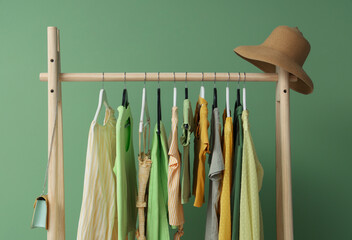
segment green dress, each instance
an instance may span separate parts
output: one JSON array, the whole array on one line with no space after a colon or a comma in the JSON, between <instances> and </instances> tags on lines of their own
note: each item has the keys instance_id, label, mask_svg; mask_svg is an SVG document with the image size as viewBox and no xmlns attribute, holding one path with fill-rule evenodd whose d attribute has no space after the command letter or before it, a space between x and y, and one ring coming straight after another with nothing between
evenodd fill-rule
<instances>
[{"instance_id":1,"label":"green dress","mask_svg":"<svg viewBox=\"0 0 352 240\"><path fill-rule=\"evenodd\" d=\"M137 214L136 204L137 188L137 182L133 143L133 122L130 107L119 106L117 109L119 114L116 125L116 156L115 165L113 170L116 176L116 185L118 226L118 239L126 239L126 235L130 239L134 239L135 235Z\"/></svg>"},{"instance_id":2,"label":"green dress","mask_svg":"<svg viewBox=\"0 0 352 240\"><path fill-rule=\"evenodd\" d=\"M160 120L160 136L157 132L157 124L155 127L152 146L151 151L151 160L152 162L150 176L148 201L147 222L147 239L154 240L169 240L170 238L169 234L168 217L168 170L168 144L164 126Z\"/></svg>"},{"instance_id":3,"label":"green dress","mask_svg":"<svg viewBox=\"0 0 352 240\"><path fill-rule=\"evenodd\" d=\"M232 240L239 240L239 222L240 204L241 182L242 163L243 143L243 135L242 120L241 118L243 109L244 108L240 105L235 108L234 125L234 143L235 143L233 171L234 175L233 177L232 202L233 210L232 233Z\"/></svg>"}]
</instances>

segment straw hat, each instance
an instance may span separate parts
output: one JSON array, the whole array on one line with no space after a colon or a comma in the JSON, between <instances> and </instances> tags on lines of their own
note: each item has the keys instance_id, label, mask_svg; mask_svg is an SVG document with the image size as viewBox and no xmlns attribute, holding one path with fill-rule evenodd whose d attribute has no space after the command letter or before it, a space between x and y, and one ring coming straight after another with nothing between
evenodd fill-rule
<instances>
[{"instance_id":1,"label":"straw hat","mask_svg":"<svg viewBox=\"0 0 352 240\"><path fill-rule=\"evenodd\" d=\"M290 83L290 88L296 91L307 95L313 91L313 84L310 78L303 69L302 67L310 51L310 44L303 36L296 26L296 28L285 26L280 26L273 30L273 31L270 35L262 44L255 46L240 46L234 49L234 50L238 55L256 66L265 72L270 73L276 73L276 66L278 66L297 77L299 81Z\"/></svg>"}]
</instances>

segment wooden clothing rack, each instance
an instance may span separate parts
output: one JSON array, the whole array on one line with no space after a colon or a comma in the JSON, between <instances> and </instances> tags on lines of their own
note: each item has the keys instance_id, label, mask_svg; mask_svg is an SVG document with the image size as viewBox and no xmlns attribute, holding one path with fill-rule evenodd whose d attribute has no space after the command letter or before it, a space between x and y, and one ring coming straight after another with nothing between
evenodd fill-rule
<instances>
[{"instance_id":1,"label":"wooden clothing rack","mask_svg":"<svg viewBox=\"0 0 352 240\"><path fill-rule=\"evenodd\" d=\"M63 134L61 82L78 82L102 81L103 73L61 73L60 68L60 51L59 30L55 27L47 27L48 69L48 73L40 73L40 81L48 81L48 146L51 140L51 133L55 132L52 144L52 148L48 171L48 201L49 203L47 240L61 240L65 239L65 212L64 189ZM277 236L277 240L293 240L293 232L292 196L291 183L290 120L290 99L289 97L290 93L289 82L298 81L296 77L291 75L280 67L276 67L278 73L247 73L246 75L237 73L187 73L187 81L215 81L237 81L262 82L276 82L276 214ZM126 76L126 81L158 81L158 73L104 73L104 81L123 81ZM185 81L186 73L175 73L175 80L174 73L170 73L160 73L160 81ZM58 110L56 123L54 127L56 113L56 107Z\"/></svg>"}]
</instances>

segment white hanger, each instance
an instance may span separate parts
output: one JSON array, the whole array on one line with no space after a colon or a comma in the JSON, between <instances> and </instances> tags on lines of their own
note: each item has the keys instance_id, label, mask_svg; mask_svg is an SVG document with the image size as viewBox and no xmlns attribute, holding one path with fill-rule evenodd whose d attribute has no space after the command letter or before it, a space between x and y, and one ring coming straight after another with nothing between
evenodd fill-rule
<instances>
[{"instance_id":1,"label":"white hanger","mask_svg":"<svg viewBox=\"0 0 352 240\"><path fill-rule=\"evenodd\" d=\"M202 84L200 88L200 96L201 98L205 98L205 94L204 83L204 74L202 71Z\"/></svg>"},{"instance_id":2,"label":"white hanger","mask_svg":"<svg viewBox=\"0 0 352 240\"><path fill-rule=\"evenodd\" d=\"M229 96L229 89L228 82L230 79L230 73L228 73L228 78L226 90L226 105L227 117L231 117L230 111Z\"/></svg>"},{"instance_id":3,"label":"white hanger","mask_svg":"<svg viewBox=\"0 0 352 240\"><path fill-rule=\"evenodd\" d=\"M98 106L93 120L95 122L96 122L98 117L101 110L102 104L106 105L105 106L105 108L109 108L109 104L108 104L106 92L104 88L104 72L103 74L103 78L102 82L103 80L102 86L103 84L101 91L100 89L99 98Z\"/></svg>"},{"instance_id":4,"label":"white hanger","mask_svg":"<svg viewBox=\"0 0 352 240\"><path fill-rule=\"evenodd\" d=\"M146 93L146 74L145 72L144 82L144 86L142 92L142 103L140 119L139 128L139 132L141 133L143 132L144 114L145 113L146 115L147 125L150 121L150 116L147 102Z\"/></svg>"},{"instance_id":5,"label":"white hanger","mask_svg":"<svg viewBox=\"0 0 352 240\"><path fill-rule=\"evenodd\" d=\"M174 83L173 96L173 106L176 107L177 97L177 89L175 83L175 71L173 74Z\"/></svg>"},{"instance_id":6,"label":"white hanger","mask_svg":"<svg viewBox=\"0 0 352 240\"><path fill-rule=\"evenodd\" d=\"M247 109L246 102L246 90L245 85L246 77L246 73L244 73L244 81L243 94L243 98L242 96L243 100L243 110L246 110Z\"/></svg>"}]
</instances>

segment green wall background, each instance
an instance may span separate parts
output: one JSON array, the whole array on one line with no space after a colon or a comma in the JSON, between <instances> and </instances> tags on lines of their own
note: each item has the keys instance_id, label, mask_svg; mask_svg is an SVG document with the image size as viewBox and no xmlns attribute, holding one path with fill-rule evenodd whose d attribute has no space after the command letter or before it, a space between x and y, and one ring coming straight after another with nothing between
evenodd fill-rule
<instances>
[{"instance_id":1,"label":"green wall background","mask_svg":"<svg viewBox=\"0 0 352 240\"><path fill-rule=\"evenodd\" d=\"M351 67L352 41L352 0L330 1L298 0L292 1L267 0L235 1L197 1L193 0L165 1L156 0L144 1L70 1L66 0L58 1L47 0L27 1L0 1L0 102L1 106L0 129L0 186L1 192L0 217L0 239L46 239L46 231L37 229L29 230L34 199L40 193L46 165L47 147L47 84L38 80L39 73L47 71L46 26L57 26L61 31L62 72L151 72L155 71L260 72L256 68L236 56L232 51L235 46L261 43L277 25L298 26L313 47L304 67L316 85L312 95L302 95L291 91L292 176L293 188L294 229L295 239L352 239L351 224L352 209L351 174L352 163L349 151L351 143L351 81L348 76ZM75 239L82 196L88 128L95 112L101 83L63 83L64 148L65 166L66 239ZM259 158L265 170L264 184L261 194L266 239L275 239L275 83L247 83L247 97L252 133ZM186 223L184 239L203 239L204 233L206 205L197 210L189 204L185 206ZM163 107L162 112L166 130L170 128L173 83L161 83ZM140 110L142 83L126 83L136 124ZM120 105L123 83L105 83L110 104L115 108ZM153 125L156 117L156 83L148 83L147 87ZM196 101L200 83L189 83L193 106ZM176 83L179 90L178 106L182 106L184 83ZM211 101L213 82L206 85L206 98ZM225 83L216 83L219 91L225 90ZM135 125L134 143L137 150L137 126ZM230 83L231 91L235 91L236 83ZM221 109L225 100L220 94Z\"/></svg>"}]
</instances>

